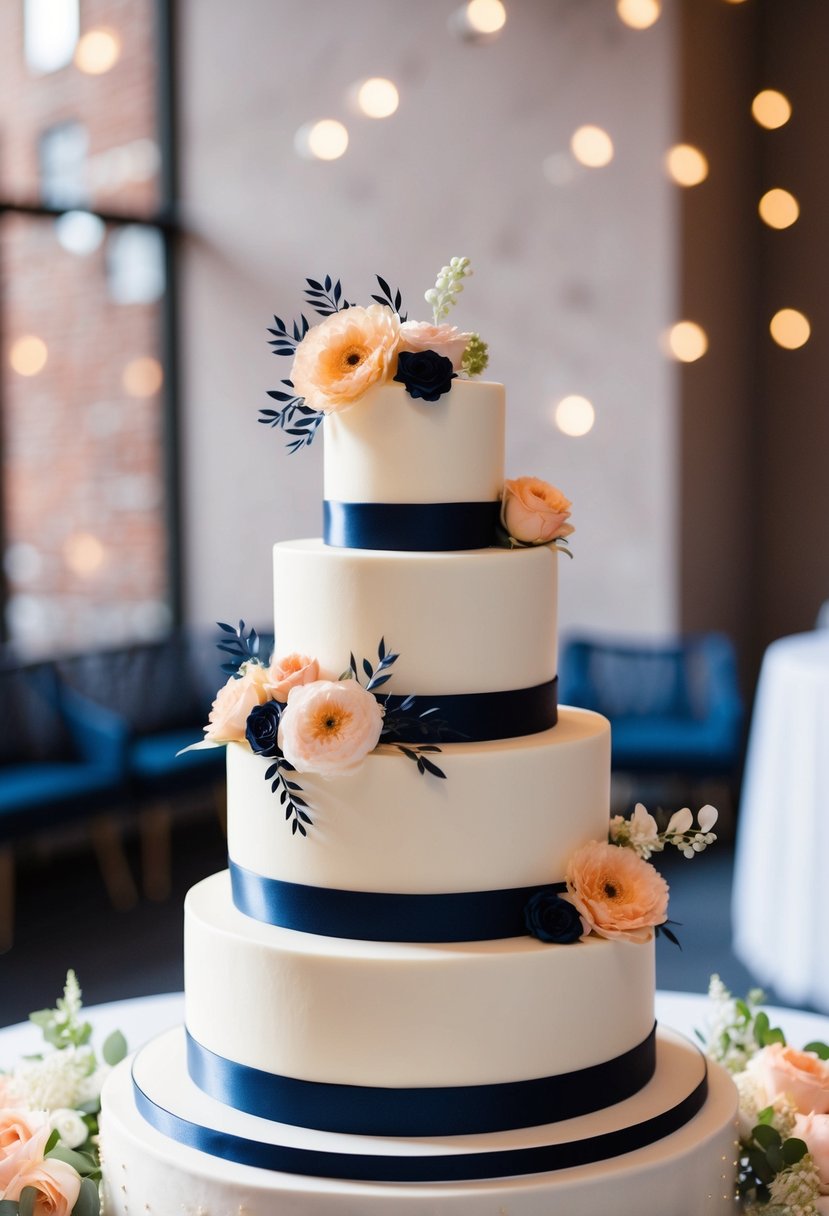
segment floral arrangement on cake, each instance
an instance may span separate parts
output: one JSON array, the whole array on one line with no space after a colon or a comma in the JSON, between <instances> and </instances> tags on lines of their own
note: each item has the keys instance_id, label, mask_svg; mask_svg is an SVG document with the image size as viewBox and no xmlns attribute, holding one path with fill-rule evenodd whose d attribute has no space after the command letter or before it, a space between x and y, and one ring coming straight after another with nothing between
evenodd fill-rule
<instances>
[{"instance_id":1,"label":"floral arrangement on cake","mask_svg":"<svg viewBox=\"0 0 829 1216\"><path fill-rule=\"evenodd\" d=\"M688 807L674 813L663 830L640 802L629 820L617 815L611 818L608 841L588 841L573 854L567 864L564 883L542 888L532 896L525 907L525 922L528 933L547 943L572 944L593 935L644 943L660 933L678 945L668 919L668 884L648 860L667 847L675 847L687 858L693 858L717 839L713 830L718 812L708 804L699 810L695 828L692 814Z\"/></svg>"},{"instance_id":2,"label":"floral arrangement on cake","mask_svg":"<svg viewBox=\"0 0 829 1216\"><path fill-rule=\"evenodd\" d=\"M782 1029L771 1026L768 1014L761 1008L764 993L754 989L745 1000L735 999L716 975L712 977L709 992L713 1010L706 1033L698 1033L709 1057L723 1065L732 1074L740 1096L738 1186L745 1212L759 1216L829 1216L829 1045L820 1041L811 1042L799 1051L787 1044Z\"/></svg>"},{"instance_id":3,"label":"floral arrangement on cake","mask_svg":"<svg viewBox=\"0 0 829 1216\"><path fill-rule=\"evenodd\" d=\"M291 376L281 381L283 387L268 393L281 407L260 410L260 422L291 435L287 450L293 452L311 444L325 416L352 406L372 387L392 381L402 383L410 397L433 403L450 391L454 378L481 375L488 363L488 348L478 334L462 331L445 321L472 271L469 257L454 257L439 272L434 287L425 292L425 299L432 307L432 322L409 320L403 311L401 291L393 291L382 275L375 276L381 292L372 294L372 303L365 307L347 301L340 282L327 274L323 280L306 278L306 302L324 320L312 327L304 314L289 325L275 315L270 344L276 354L293 358Z\"/></svg>"},{"instance_id":4,"label":"floral arrangement on cake","mask_svg":"<svg viewBox=\"0 0 829 1216\"><path fill-rule=\"evenodd\" d=\"M98 1148L98 1121L101 1086L110 1069L126 1055L128 1046L118 1030L105 1039L99 1060L91 1044L92 1026L82 1018L82 995L74 971L68 971L63 994L54 1008L31 1013L30 1019L40 1027L49 1050L23 1059L9 1072L0 1072L0 1216L96 1216L100 1209L98 1182L101 1176Z\"/></svg>"},{"instance_id":5,"label":"floral arrangement on cake","mask_svg":"<svg viewBox=\"0 0 829 1216\"><path fill-rule=\"evenodd\" d=\"M246 744L253 753L273 760L264 775L280 799L293 834L305 835L312 822L301 786L291 774L315 774L324 778L348 776L358 771L366 756L381 744L389 744L416 765L417 773L443 779L446 775L429 756L442 750L435 743L407 741L441 728L433 707L414 714L415 697L394 698L377 692L392 678L391 668L399 657L380 639L375 666L365 657L359 667L352 652L347 668L337 677L322 671L316 658L294 653L261 660L259 635L240 621L238 626L217 623L226 636L218 648L232 657L221 666L229 677L212 704L204 740L185 749L220 746L232 742ZM360 681L361 670L367 683Z\"/></svg>"}]
</instances>

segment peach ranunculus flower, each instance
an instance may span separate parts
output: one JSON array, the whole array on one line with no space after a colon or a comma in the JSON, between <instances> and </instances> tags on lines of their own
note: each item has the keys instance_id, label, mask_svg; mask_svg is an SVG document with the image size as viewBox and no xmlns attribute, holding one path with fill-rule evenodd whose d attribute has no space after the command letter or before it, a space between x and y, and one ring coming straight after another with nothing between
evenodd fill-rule
<instances>
[{"instance_id":1,"label":"peach ranunculus flower","mask_svg":"<svg viewBox=\"0 0 829 1216\"><path fill-rule=\"evenodd\" d=\"M66 1162L51 1158L24 1162L7 1186L3 1197L12 1201L19 1200L23 1190L28 1187L34 1188L36 1192L33 1209L33 1216L70 1216L80 1193L81 1179L77 1172Z\"/></svg>"},{"instance_id":2,"label":"peach ranunculus flower","mask_svg":"<svg viewBox=\"0 0 829 1216\"><path fill-rule=\"evenodd\" d=\"M269 670L269 687L272 699L282 703L286 702L291 688L317 681L319 677L319 662L296 652L282 658L272 658Z\"/></svg>"},{"instance_id":3,"label":"peach ranunculus flower","mask_svg":"<svg viewBox=\"0 0 829 1216\"><path fill-rule=\"evenodd\" d=\"M526 476L504 482L501 512L501 521L508 534L517 541L532 545L540 545L569 536L575 530L568 522L572 504L557 488L538 478Z\"/></svg>"},{"instance_id":4,"label":"peach ranunculus flower","mask_svg":"<svg viewBox=\"0 0 829 1216\"><path fill-rule=\"evenodd\" d=\"M49 1117L46 1112L17 1109L0 1109L0 1198L5 1197L5 1188L24 1162L42 1160L45 1146L51 1132Z\"/></svg>"},{"instance_id":5,"label":"peach ranunculus flower","mask_svg":"<svg viewBox=\"0 0 829 1216\"><path fill-rule=\"evenodd\" d=\"M829 1195L829 1114L799 1114L795 1116L794 1128L792 1134L805 1142L812 1157L819 1176L822 1194Z\"/></svg>"},{"instance_id":6,"label":"peach ranunculus flower","mask_svg":"<svg viewBox=\"0 0 829 1216\"><path fill-rule=\"evenodd\" d=\"M375 384L384 382L395 369L399 340L400 322L396 313L384 305L374 304L366 308L352 307L333 314L309 330L296 349L291 375L294 390L310 408L326 413L334 412L353 403Z\"/></svg>"},{"instance_id":7,"label":"peach ranunculus flower","mask_svg":"<svg viewBox=\"0 0 829 1216\"><path fill-rule=\"evenodd\" d=\"M339 681L323 680L292 688L279 724L278 743L285 757L300 773L307 772L329 777L354 773L367 754L377 746L383 724L384 710L372 693L368 692L354 679Z\"/></svg>"},{"instance_id":8,"label":"peach ranunculus flower","mask_svg":"<svg viewBox=\"0 0 829 1216\"><path fill-rule=\"evenodd\" d=\"M451 360L454 372L460 371L463 357L472 334L459 331L456 326L445 324L436 325L428 322L406 321L400 325L400 350L415 352L430 350Z\"/></svg>"},{"instance_id":9,"label":"peach ranunculus flower","mask_svg":"<svg viewBox=\"0 0 829 1216\"><path fill-rule=\"evenodd\" d=\"M566 871L567 896L594 932L603 937L645 942L652 938L654 926L661 924L667 919L668 885L650 864L639 857L633 850L604 842L591 841L581 847L569 860Z\"/></svg>"},{"instance_id":10,"label":"peach ranunculus flower","mask_svg":"<svg viewBox=\"0 0 829 1216\"><path fill-rule=\"evenodd\" d=\"M248 714L254 707L274 698L270 689L271 678L268 668L259 663L247 662L241 669L242 673L239 677L231 676L223 687L219 690L211 708L208 725L204 728L206 740L217 743L244 741Z\"/></svg>"},{"instance_id":11,"label":"peach ranunculus flower","mask_svg":"<svg viewBox=\"0 0 829 1216\"><path fill-rule=\"evenodd\" d=\"M779 1096L787 1098L803 1114L829 1114L829 1061L823 1061L815 1053L804 1051L779 1043L772 1043L760 1050L750 1061L747 1067L764 1089L770 1104Z\"/></svg>"}]
</instances>

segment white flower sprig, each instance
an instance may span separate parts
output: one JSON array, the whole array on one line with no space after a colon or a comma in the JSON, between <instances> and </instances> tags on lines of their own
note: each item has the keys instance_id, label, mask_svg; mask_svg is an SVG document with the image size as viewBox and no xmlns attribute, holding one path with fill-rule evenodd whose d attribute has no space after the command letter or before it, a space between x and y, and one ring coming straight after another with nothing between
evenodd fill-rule
<instances>
[{"instance_id":1,"label":"white flower sprig","mask_svg":"<svg viewBox=\"0 0 829 1216\"><path fill-rule=\"evenodd\" d=\"M438 324L445 319L456 302L456 297L463 289L463 279L473 274L469 257L453 257L448 265L442 267L436 279L435 287L426 291L424 298L432 307L434 323Z\"/></svg>"},{"instance_id":2,"label":"white flower sprig","mask_svg":"<svg viewBox=\"0 0 829 1216\"><path fill-rule=\"evenodd\" d=\"M665 830L660 832L656 821L642 803L637 803L630 820L618 814L610 820L610 841L616 844L634 849L640 857L647 860L655 853L663 851L666 845L674 846L687 858L692 858L717 840L716 835L712 830L719 814L713 806L707 805L701 808L697 815L698 827L693 828L693 815L687 807L673 814Z\"/></svg>"}]
</instances>

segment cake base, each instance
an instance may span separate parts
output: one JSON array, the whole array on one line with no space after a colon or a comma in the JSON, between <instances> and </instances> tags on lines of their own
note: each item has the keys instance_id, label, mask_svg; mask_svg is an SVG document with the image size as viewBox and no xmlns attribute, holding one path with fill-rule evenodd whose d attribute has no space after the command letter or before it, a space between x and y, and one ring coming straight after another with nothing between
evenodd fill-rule
<instances>
[{"instance_id":1,"label":"cake base","mask_svg":"<svg viewBox=\"0 0 829 1216\"><path fill-rule=\"evenodd\" d=\"M270 1122L237 1112L200 1093L186 1074L184 1033L177 1029L159 1037L113 1071L102 1094L101 1145L106 1216L314 1216L576 1216L722 1216L733 1211L736 1092L726 1072L708 1064L708 1095L701 1108L677 1129L634 1150L584 1164L510 1176L510 1161L524 1171L538 1152L565 1160L571 1151L589 1156L604 1146L623 1143L631 1128L647 1125L684 1106L704 1082L705 1064L697 1050L673 1032L659 1030L657 1073L652 1082L636 1096L598 1113L541 1127L483 1136L401 1140L335 1135ZM329 1153L332 1161L345 1161L355 1181L265 1168L226 1158L228 1154L256 1159L258 1153L317 1168ZM410 1161L413 1175L428 1178L430 1170L479 1173L479 1180L444 1182L371 1182L378 1173L405 1172ZM496 1154L503 1154L505 1176L480 1178L480 1169L495 1173ZM138 1111L136 1093L146 1113L170 1134L164 1134ZM213 1155L192 1146L209 1143Z\"/></svg>"}]
</instances>

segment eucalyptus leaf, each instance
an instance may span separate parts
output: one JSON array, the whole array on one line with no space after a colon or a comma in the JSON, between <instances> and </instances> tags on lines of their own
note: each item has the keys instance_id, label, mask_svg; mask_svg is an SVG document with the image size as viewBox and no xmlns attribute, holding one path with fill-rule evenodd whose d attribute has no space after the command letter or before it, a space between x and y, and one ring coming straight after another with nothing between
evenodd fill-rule
<instances>
[{"instance_id":1,"label":"eucalyptus leaf","mask_svg":"<svg viewBox=\"0 0 829 1216\"><path fill-rule=\"evenodd\" d=\"M774 1146L779 1148L782 1143L782 1138L777 1129L768 1124L759 1124L753 1128L752 1134L754 1141L764 1149Z\"/></svg>"},{"instance_id":2,"label":"eucalyptus leaf","mask_svg":"<svg viewBox=\"0 0 829 1216\"><path fill-rule=\"evenodd\" d=\"M102 1046L102 1054L104 1059L107 1064L113 1067L126 1057L128 1050L127 1043L125 1038L121 1031L116 1029L105 1040Z\"/></svg>"},{"instance_id":3,"label":"eucalyptus leaf","mask_svg":"<svg viewBox=\"0 0 829 1216\"><path fill-rule=\"evenodd\" d=\"M69 1165L82 1177L95 1173L98 1167L92 1157L59 1144L48 1153L49 1158L62 1161Z\"/></svg>"},{"instance_id":4,"label":"eucalyptus leaf","mask_svg":"<svg viewBox=\"0 0 829 1216\"><path fill-rule=\"evenodd\" d=\"M72 1216L98 1216L100 1209L99 1188L96 1182L87 1177L82 1180L78 1199L73 1209Z\"/></svg>"},{"instance_id":5,"label":"eucalyptus leaf","mask_svg":"<svg viewBox=\"0 0 829 1216\"><path fill-rule=\"evenodd\" d=\"M806 1143L802 1139L795 1137L790 1137L782 1143L782 1156L786 1165L792 1165L796 1164L804 1157L808 1150Z\"/></svg>"},{"instance_id":6,"label":"eucalyptus leaf","mask_svg":"<svg viewBox=\"0 0 829 1216\"><path fill-rule=\"evenodd\" d=\"M35 1187L27 1186L21 1190L18 1208L20 1216L33 1216L38 1193Z\"/></svg>"},{"instance_id":7,"label":"eucalyptus leaf","mask_svg":"<svg viewBox=\"0 0 829 1216\"><path fill-rule=\"evenodd\" d=\"M0 1216L18 1216L19 1209L17 1201L7 1200L0 1200Z\"/></svg>"}]
</instances>

